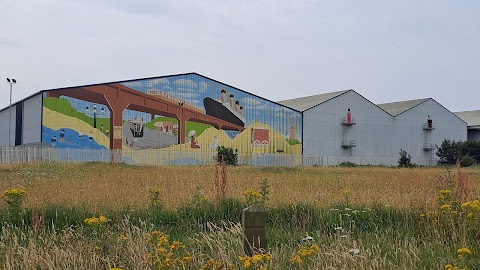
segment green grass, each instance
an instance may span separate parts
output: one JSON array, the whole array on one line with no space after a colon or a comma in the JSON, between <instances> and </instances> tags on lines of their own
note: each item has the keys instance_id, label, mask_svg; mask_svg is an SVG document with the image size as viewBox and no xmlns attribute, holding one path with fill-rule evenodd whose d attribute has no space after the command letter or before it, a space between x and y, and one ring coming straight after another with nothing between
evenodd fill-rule
<instances>
[{"instance_id":1,"label":"green grass","mask_svg":"<svg viewBox=\"0 0 480 270\"><path fill-rule=\"evenodd\" d=\"M48 97L44 97L43 102L43 106L53 111L55 111L65 115L77 118L92 126L93 127L94 122L93 118L89 116L82 112L78 112L75 108L74 109L68 100L62 98ZM103 123L104 130L110 130L110 118L103 118L97 117L97 129L100 129L100 127Z\"/></svg>"},{"instance_id":2,"label":"green grass","mask_svg":"<svg viewBox=\"0 0 480 270\"><path fill-rule=\"evenodd\" d=\"M194 130L196 131L196 136L198 136L202 134L206 129L211 127L211 125L193 122L191 121L187 121L186 126L186 133L187 135L189 131ZM151 129L155 129L155 128L154 124L158 122L170 122L176 124L178 124L178 120L174 118L169 117L165 117L161 116L163 117L158 117L149 122L144 124L144 127Z\"/></svg>"}]
</instances>

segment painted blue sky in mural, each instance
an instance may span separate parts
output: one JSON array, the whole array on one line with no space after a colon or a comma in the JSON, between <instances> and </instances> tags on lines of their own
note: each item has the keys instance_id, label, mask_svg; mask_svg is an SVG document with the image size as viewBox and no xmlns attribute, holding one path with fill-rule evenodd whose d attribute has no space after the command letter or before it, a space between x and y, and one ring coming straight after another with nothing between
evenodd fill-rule
<instances>
[{"instance_id":1,"label":"painted blue sky in mural","mask_svg":"<svg viewBox=\"0 0 480 270\"><path fill-rule=\"evenodd\" d=\"M247 125L256 121L262 123L266 123L275 130L287 137L290 131L289 126L296 126L297 137L300 141L301 135L301 114L293 110L225 85L194 74L183 75L151 79L140 80L122 83L125 86L144 93L151 91L159 91L178 98L185 102L194 106L203 111L204 111L203 99L209 97L220 102L220 93L222 89L226 90L228 96L233 93L235 101L239 101L244 111L243 115ZM130 117L143 118L148 119L149 115L144 113L137 112L134 116L130 115Z\"/></svg>"},{"instance_id":2,"label":"painted blue sky in mural","mask_svg":"<svg viewBox=\"0 0 480 270\"><path fill-rule=\"evenodd\" d=\"M233 94L235 101L238 101L243 108L243 115L246 122L246 126L256 121L267 124L275 130L286 137L290 135L290 126L295 126L296 130L296 139L301 140L302 122L301 117L301 113L231 87L195 74L190 74L186 75L182 75L132 81L121 83L122 85L144 93L151 91L155 91L165 93L204 111L203 99L209 97L220 102L220 92L223 88L227 93L227 102L230 94ZM93 117L93 108L96 104L97 109L96 118L110 118L110 113L107 106L92 103L77 99L63 96L65 99L69 100L72 106L78 111ZM133 111L126 109L123 114L123 120L144 119L147 123L151 116L146 113ZM88 106L88 112L85 110Z\"/></svg>"}]
</instances>

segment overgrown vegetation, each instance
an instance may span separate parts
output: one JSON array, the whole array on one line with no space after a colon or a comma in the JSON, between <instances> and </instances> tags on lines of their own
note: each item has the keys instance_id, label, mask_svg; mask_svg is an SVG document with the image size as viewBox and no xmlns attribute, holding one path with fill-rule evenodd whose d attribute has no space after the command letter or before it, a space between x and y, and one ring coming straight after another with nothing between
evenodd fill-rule
<instances>
[{"instance_id":1,"label":"overgrown vegetation","mask_svg":"<svg viewBox=\"0 0 480 270\"><path fill-rule=\"evenodd\" d=\"M463 167L467 167L476 164L480 163L480 142L471 140L465 141L457 141L453 140L445 139L440 146L436 146L437 149L436 154L439 158L439 164L455 164L458 159Z\"/></svg>"},{"instance_id":2,"label":"overgrown vegetation","mask_svg":"<svg viewBox=\"0 0 480 270\"><path fill-rule=\"evenodd\" d=\"M220 162L221 164L222 160L228 165L237 165L238 160L238 156L237 152L232 149L233 148L228 148L224 146L217 146L217 160L219 164Z\"/></svg>"},{"instance_id":3,"label":"overgrown vegetation","mask_svg":"<svg viewBox=\"0 0 480 270\"><path fill-rule=\"evenodd\" d=\"M404 167L408 168L413 167L416 165L411 163L411 155L406 152L405 150L401 149L399 153L400 157L398 161L398 167Z\"/></svg>"},{"instance_id":4,"label":"overgrown vegetation","mask_svg":"<svg viewBox=\"0 0 480 270\"><path fill-rule=\"evenodd\" d=\"M480 205L476 191L480 178L478 171L470 170L444 173L443 169L421 168L417 170L401 170L389 168L304 168L292 170L275 170L229 167L229 188L222 197L210 196L216 192L212 186L211 168L182 168L190 179L189 185L183 185L178 168L163 167L149 174L153 167L115 166L102 164L52 165L41 164L15 167L0 168L3 194L0 208L0 268L5 269L268 269L391 269L454 269L479 269ZM268 248L264 254L244 256L241 221L241 210L251 204L268 207L267 234ZM72 200L71 190L85 195L99 189L104 198L95 204L53 204L50 200L38 199L38 192L47 193L52 188L57 196L65 194ZM118 170L122 177L114 177L117 188L111 193L125 200L137 193L144 198L145 204L138 204L133 207L115 207L108 195L110 188L103 192L109 174L115 174ZM411 186L423 192L417 207L401 207L408 203L405 198L409 192L389 184L403 180L409 183L414 179L422 179ZM402 199L396 204L374 203L360 203L361 198L379 195L383 191L389 198L397 196ZM300 202L294 195L295 189L301 189L305 198L309 190L316 195L315 200ZM128 178L130 174L143 177L128 180L141 189L133 189L119 178ZM74 186L78 181L86 187L93 185L85 193ZM181 196L179 205L171 206L168 201ZM46 176L48 182L39 182L43 188L40 192L34 186ZM287 186L298 174L299 178L291 186ZM61 183L62 189L47 185ZM122 196L122 189L127 189L130 195ZM17 210L16 218L6 213ZM249 182L241 182L242 177L249 178ZM95 182L82 182L93 177ZM20 186L23 192L11 189ZM67 175L76 175L68 180Z\"/></svg>"}]
</instances>

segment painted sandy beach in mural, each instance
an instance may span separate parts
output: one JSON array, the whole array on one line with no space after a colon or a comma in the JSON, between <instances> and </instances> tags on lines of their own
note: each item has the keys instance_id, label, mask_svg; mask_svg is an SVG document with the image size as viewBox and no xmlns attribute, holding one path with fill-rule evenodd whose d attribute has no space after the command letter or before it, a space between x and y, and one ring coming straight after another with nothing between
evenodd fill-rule
<instances>
[{"instance_id":1,"label":"painted sandy beach in mural","mask_svg":"<svg viewBox=\"0 0 480 270\"><path fill-rule=\"evenodd\" d=\"M301 116L299 112L240 90L195 74L189 74L157 78L49 91L44 94L42 141L50 146L60 148L98 148L132 150L151 150L152 153L162 151L181 151L188 156L193 153L191 159L198 159L198 153L213 153L219 145L233 149L240 154L302 154L302 125Z\"/></svg>"}]
</instances>

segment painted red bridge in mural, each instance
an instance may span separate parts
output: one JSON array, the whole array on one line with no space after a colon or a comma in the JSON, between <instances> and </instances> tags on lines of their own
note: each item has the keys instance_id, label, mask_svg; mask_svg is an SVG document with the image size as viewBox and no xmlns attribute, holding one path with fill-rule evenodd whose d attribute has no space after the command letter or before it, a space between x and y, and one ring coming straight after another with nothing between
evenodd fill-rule
<instances>
[{"instance_id":1,"label":"painted red bridge in mural","mask_svg":"<svg viewBox=\"0 0 480 270\"><path fill-rule=\"evenodd\" d=\"M163 97L159 97L138 91L117 83L108 84L68 88L58 90L46 91L46 97L55 97L66 96L98 104L102 104L108 107L110 111L110 124L111 128L110 137L110 149L122 149L122 139L121 132L116 132L116 129L121 129L123 124L123 111L127 109L151 114L152 118L156 115L171 117L178 119L178 143L183 144L186 140L186 122L189 121L211 125L218 129L243 131L244 127L229 122L206 114L197 109L186 106L183 103Z\"/></svg>"}]
</instances>

